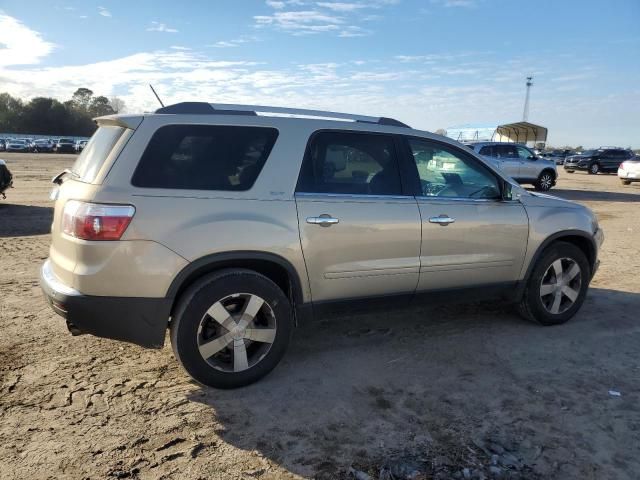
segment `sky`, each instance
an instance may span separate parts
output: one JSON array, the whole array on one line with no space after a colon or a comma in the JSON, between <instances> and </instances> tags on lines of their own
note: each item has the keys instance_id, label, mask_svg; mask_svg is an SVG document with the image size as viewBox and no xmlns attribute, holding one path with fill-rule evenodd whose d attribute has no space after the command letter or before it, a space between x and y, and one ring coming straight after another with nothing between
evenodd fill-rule
<instances>
[{"instance_id":1,"label":"sky","mask_svg":"<svg viewBox=\"0 0 640 480\"><path fill-rule=\"evenodd\" d=\"M88 87L97 94L124 99L128 113L154 110L158 105L147 84L153 84L165 104L186 101L255 104L310 108L396 118L416 128L430 131L468 123L503 123L522 120L526 77L533 74L529 121L549 128L548 145L614 145L640 147L640 0L266 0L153 1L89 0L0 0L0 91L27 99L47 95L66 101L78 87Z\"/></svg>"}]
</instances>

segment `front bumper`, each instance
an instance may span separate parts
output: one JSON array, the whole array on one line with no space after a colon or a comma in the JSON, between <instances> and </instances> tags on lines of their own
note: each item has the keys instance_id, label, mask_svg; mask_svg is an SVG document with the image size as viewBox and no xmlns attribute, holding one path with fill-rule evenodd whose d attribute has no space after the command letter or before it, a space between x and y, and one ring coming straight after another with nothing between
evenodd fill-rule
<instances>
[{"instance_id":1,"label":"front bumper","mask_svg":"<svg viewBox=\"0 0 640 480\"><path fill-rule=\"evenodd\" d=\"M563 166L565 170L588 170L588 165L585 165L581 166L577 164L568 164L565 162Z\"/></svg>"},{"instance_id":2,"label":"front bumper","mask_svg":"<svg viewBox=\"0 0 640 480\"><path fill-rule=\"evenodd\" d=\"M41 287L48 302L56 313L66 319L68 328L73 335L86 334L128 342L149 348L162 348L172 303L171 299L161 298L116 297L84 295L59 281L53 273L50 261L46 260L41 270L40 277Z\"/></svg>"}]
</instances>

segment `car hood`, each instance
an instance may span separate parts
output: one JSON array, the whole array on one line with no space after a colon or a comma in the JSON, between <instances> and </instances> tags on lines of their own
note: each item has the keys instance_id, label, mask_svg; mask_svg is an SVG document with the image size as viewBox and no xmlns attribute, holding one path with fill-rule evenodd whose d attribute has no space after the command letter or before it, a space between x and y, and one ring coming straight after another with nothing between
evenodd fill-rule
<instances>
[{"instance_id":1,"label":"car hood","mask_svg":"<svg viewBox=\"0 0 640 480\"><path fill-rule=\"evenodd\" d=\"M547 194L525 190L526 193L522 194L520 198L521 202L526 206L554 207L553 206L565 208L574 208L578 209L585 208L584 206L578 203Z\"/></svg>"}]
</instances>

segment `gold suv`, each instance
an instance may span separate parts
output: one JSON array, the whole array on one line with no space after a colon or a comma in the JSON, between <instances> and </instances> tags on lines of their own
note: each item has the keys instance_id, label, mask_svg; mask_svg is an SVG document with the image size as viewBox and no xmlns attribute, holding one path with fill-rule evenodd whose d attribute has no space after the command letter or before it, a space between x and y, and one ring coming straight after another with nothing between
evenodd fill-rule
<instances>
[{"instance_id":1,"label":"gold suv","mask_svg":"<svg viewBox=\"0 0 640 480\"><path fill-rule=\"evenodd\" d=\"M55 211L50 254L41 271L41 285L53 309L65 318L72 334L86 333L160 349L168 328L175 356L196 381L222 389L253 383L273 369L285 354L295 323L339 309L388 306L398 308L412 300L481 299L496 297L517 304L523 315L545 325L563 324L579 310L598 264L597 255L603 236L593 213L581 205L525 190L469 148L447 138L411 128L394 119L295 109L188 102L161 108L153 114L98 117L98 129L72 167L54 178Z\"/></svg>"}]
</instances>

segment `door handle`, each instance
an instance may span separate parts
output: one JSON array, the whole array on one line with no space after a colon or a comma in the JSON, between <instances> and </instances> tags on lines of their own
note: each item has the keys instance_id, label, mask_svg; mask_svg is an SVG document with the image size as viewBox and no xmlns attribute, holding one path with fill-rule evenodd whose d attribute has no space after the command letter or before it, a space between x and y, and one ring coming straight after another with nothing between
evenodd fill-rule
<instances>
[{"instance_id":1,"label":"door handle","mask_svg":"<svg viewBox=\"0 0 640 480\"><path fill-rule=\"evenodd\" d=\"M323 227L328 227L334 224L339 223L339 219L335 218L327 214L323 214L317 217L308 217L306 220L307 223L312 224L319 225Z\"/></svg>"},{"instance_id":2,"label":"door handle","mask_svg":"<svg viewBox=\"0 0 640 480\"><path fill-rule=\"evenodd\" d=\"M450 217L450 216L442 214L436 217L430 217L429 220L430 223L438 224L442 226L446 226L450 224L455 222L455 219Z\"/></svg>"}]
</instances>

